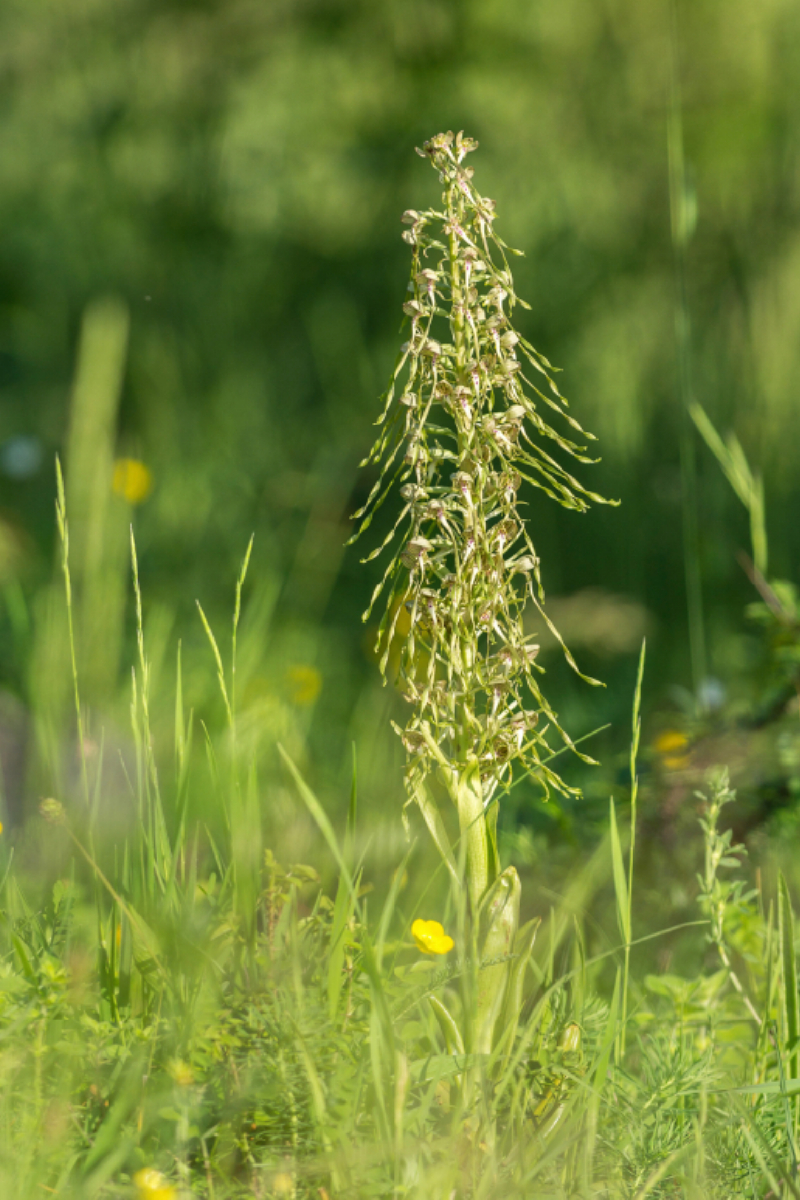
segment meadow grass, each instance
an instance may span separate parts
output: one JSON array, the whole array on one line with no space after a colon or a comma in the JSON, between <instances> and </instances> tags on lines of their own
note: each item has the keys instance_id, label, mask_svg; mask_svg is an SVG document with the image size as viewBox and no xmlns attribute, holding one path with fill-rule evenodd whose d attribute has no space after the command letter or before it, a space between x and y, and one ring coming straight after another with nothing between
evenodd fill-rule
<instances>
[{"instance_id":1,"label":"meadow grass","mask_svg":"<svg viewBox=\"0 0 800 1200\"><path fill-rule=\"evenodd\" d=\"M82 721L78 771L63 799L48 797L27 827L39 853L37 868L13 862L8 836L3 837L0 1021L0 1187L7 1196L391 1197L797 1196L796 1155L800 1094L794 913L782 875L771 898L749 886L723 814L732 796L724 771L710 773L698 811L702 866L691 933L705 938L692 975L636 973L637 950L644 943L683 936L679 931L640 927L633 860L636 804L625 837L613 803L609 834L574 873L548 911L532 896L541 918L532 954L516 977L521 1016L489 1053L465 1050L459 1031L481 975L498 963L474 960L463 889L414 841L387 881L372 878L368 843L358 829L358 773L354 765L347 826L338 831L285 749L284 777L317 829L317 858L333 886L323 887L318 868L285 860L280 845L264 845L263 794L252 746L238 727L234 656L226 661L207 622L210 666L216 672L225 715L217 730L199 729L183 705L179 657L170 729L153 728L151 682L134 548L137 651L131 698L130 814L121 829L103 808L104 753L89 755ZM423 954L410 931L416 918L439 921L455 943L447 953ZM71 607L68 519L58 486L67 610ZM642 674L635 693L631 774L634 792ZM233 656L248 555L234 590ZM218 807L214 821L197 796L209 784ZM76 670L74 723L84 710Z\"/></svg>"},{"instance_id":2,"label":"meadow grass","mask_svg":"<svg viewBox=\"0 0 800 1200\"><path fill-rule=\"evenodd\" d=\"M514 1197L787 1197L799 1195L800 1013L797 988L795 917L789 886L780 871L750 884L743 852L725 822L733 795L724 766L710 768L698 782L693 913L663 928L652 914L667 910L639 896L685 872L686 852L667 851L656 879L645 878L653 853L637 832L644 645L633 693L629 783L610 804L607 834L561 881L541 862L522 893L489 801L511 783L497 746L520 715L520 703L504 694L501 726L489 731L483 684L459 648L469 745L447 732L446 695L431 716L452 743L449 782L457 813L443 816L417 797L425 780L410 772L421 828L390 861L374 853L374 813L360 816L357 752L341 828L307 781L290 740L241 703L245 594L252 542L233 586L233 623L223 640L199 607L206 666L176 646L174 684L164 678L164 629L149 637L135 540L130 537L135 623L127 732L121 733L120 706L100 703L122 653L119 537L123 509L110 509L112 423L101 421L101 509L68 480L99 425L88 418L69 451L67 488L57 467L60 609L51 591L31 653L36 708L34 779L48 784L37 810L0 841L0 1195L17 1197L282 1197L501 1200ZM735 442L724 444L696 408L692 414L751 514L756 579L767 562L761 489ZM107 370L92 394L114 411L127 323L108 307L86 316L85 370L101 327ZM278 792L313 827L312 865L297 858L276 814ZM544 732L517 743L525 769L560 787ZM214 677L219 713L201 718L186 698L186 673ZM514 920L495 938L497 883L514 881ZM480 853L474 851L476 819L464 819L464 780L480 799ZM421 574L432 544L417 545L405 567ZM512 613L507 643L523 651L528 638ZM525 574L533 598L539 563L526 543ZM667 950L657 974L642 967L651 946ZM523 667L541 714L552 714L532 680L528 654ZM281 769L265 768L263 741L276 744ZM458 451L485 463L462 427ZM423 716L436 680L434 654L429 688L415 697ZM492 770L473 772L492 734ZM70 503L86 522L72 538ZM471 493L488 495L477 464ZM497 413L486 443L498 455ZM418 644L439 628L428 613ZM404 682L417 678L412 646ZM427 732L412 719L404 737ZM488 601L472 592L476 612ZM313 691L310 675L294 682Z\"/></svg>"}]
</instances>

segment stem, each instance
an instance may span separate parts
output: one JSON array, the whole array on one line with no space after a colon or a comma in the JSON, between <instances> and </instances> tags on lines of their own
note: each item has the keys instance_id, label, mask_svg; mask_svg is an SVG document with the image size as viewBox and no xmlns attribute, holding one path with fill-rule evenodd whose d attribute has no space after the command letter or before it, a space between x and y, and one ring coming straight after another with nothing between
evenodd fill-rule
<instances>
[{"instance_id":1,"label":"stem","mask_svg":"<svg viewBox=\"0 0 800 1200\"><path fill-rule=\"evenodd\" d=\"M457 372L459 376L465 367L465 330L463 300L461 285L461 271L458 253L458 236L452 228L449 237L449 246L451 285L451 325L456 355ZM462 214L462 205L453 203L455 188L451 187L448 191L447 215L449 220L460 222Z\"/></svg>"},{"instance_id":2,"label":"stem","mask_svg":"<svg viewBox=\"0 0 800 1200\"><path fill-rule=\"evenodd\" d=\"M630 834L628 873L627 911L627 936L625 948L622 1000L622 1014L620 1044L620 1057L624 1056L626 1033L628 986L632 930L632 913L633 879L638 796L638 776L636 768L641 726L640 706L646 646L646 640L643 639L639 661L633 708L630 762L631 794Z\"/></svg>"},{"instance_id":3,"label":"stem","mask_svg":"<svg viewBox=\"0 0 800 1200\"><path fill-rule=\"evenodd\" d=\"M699 699L701 684L706 675L706 653L701 574L699 556L699 533L697 513L697 472L695 446L689 413L693 400L691 349L691 323L687 293L686 246L691 232L688 226L687 195L677 41L677 16L673 0L671 32L671 90L668 128L669 188L676 289L675 314L679 386L682 411L680 451L683 541L692 679L695 696Z\"/></svg>"},{"instance_id":4,"label":"stem","mask_svg":"<svg viewBox=\"0 0 800 1200\"><path fill-rule=\"evenodd\" d=\"M489 861L487 831L478 761L474 760L453 778L454 798L458 810L460 831L466 850L466 880L472 915L476 918L481 900L489 884Z\"/></svg>"}]
</instances>

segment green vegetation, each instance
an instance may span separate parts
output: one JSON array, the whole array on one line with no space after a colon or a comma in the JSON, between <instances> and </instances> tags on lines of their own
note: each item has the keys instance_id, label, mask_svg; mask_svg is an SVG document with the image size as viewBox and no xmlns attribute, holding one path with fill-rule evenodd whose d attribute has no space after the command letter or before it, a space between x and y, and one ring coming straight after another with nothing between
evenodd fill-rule
<instances>
[{"instance_id":1,"label":"green vegetation","mask_svg":"<svg viewBox=\"0 0 800 1200\"><path fill-rule=\"evenodd\" d=\"M800 629L796 503L798 12L792 3L462 0L310 0L302 5L228 0L12 0L0 9L0 983L0 1196L112 1200L638 1198L785 1200L800 1195L800 1002L797 978ZM464 134L423 138L449 124L481 138L476 180ZM346 546L355 513L366 565ZM374 448L368 429L388 376Z\"/></svg>"},{"instance_id":2,"label":"green vegetation","mask_svg":"<svg viewBox=\"0 0 800 1200\"><path fill-rule=\"evenodd\" d=\"M393 674L414 711L400 734L408 756L407 791L427 825L439 863L413 840L396 856L388 886L374 887L375 858L359 833L357 760L342 833L279 742L285 784L315 832L317 865L290 862L264 803L257 724L240 706L252 540L236 580L229 654L224 654L202 606L198 612L221 701L220 720L209 725L184 706L184 656L178 643L171 716L154 690L135 540L131 537L137 649L130 695L130 736L89 728L96 715L83 696L108 686L104 633L121 614L113 569L122 516L150 491L150 472L136 459L113 460L110 420L128 328L122 309L106 304L87 312L74 394L70 464L81 464L94 447L94 469L56 480L63 616L46 630L43 693L58 662L72 679L70 721L52 699L39 710L40 763L62 795L44 798L15 850L3 843L0 1020L0 1182L9 1196L266 1197L795 1196L800 1125L799 1013L793 905L781 871L772 890L746 884L742 849L721 823L734 796L725 769L707 770L697 806L695 916L662 929L642 923L636 866L643 653L633 701L627 858L612 798L609 832L546 911L520 926L521 881L498 834L498 808L523 776L565 795L580 795L554 772L547 725L575 752L533 672L536 656L522 620L527 599L546 623L540 564L515 497L529 470L553 498L582 509L589 496L525 428L579 457L582 451L541 420L515 347L551 387L536 397L566 415L548 363L508 321L516 294L491 203L479 196L462 161L474 143L448 133L424 145L445 186L445 210L408 213L413 254L409 339L398 359L374 456L395 472L405 505L383 548L407 515L409 527L385 574L391 590L377 641L385 673L401 640ZM763 493L736 440L722 441L701 408L691 413L751 516L754 573L772 618L788 621L786 585L767 583ZM638 949L662 941L691 966L687 972L640 970ZM128 793L127 804L109 809L116 758ZM362 529L386 496L382 475L367 502ZM307 669L294 675L301 704L316 683ZM458 829L438 808L437 787L452 799ZM452 344L431 337L435 317L448 321ZM70 500L84 517L76 552ZM687 752L687 738L673 735L668 753ZM66 761L58 738L72 726ZM539 902L550 881L535 874Z\"/></svg>"},{"instance_id":3,"label":"green vegetation","mask_svg":"<svg viewBox=\"0 0 800 1200\"><path fill-rule=\"evenodd\" d=\"M792 1196L796 1194L798 1002L793 908L782 874L772 901L743 881L741 849L719 825L732 795L725 772L711 772L699 804L697 912L688 929L634 930L633 847L628 875L612 804L611 832L514 954L476 960L467 935L466 886L430 869L412 842L374 909L368 862L359 849L356 770L342 837L285 752L286 774L336 872L334 887L325 889L314 866L282 864L262 843L255 762L238 728L234 659L226 667L208 628L229 727L201 747L214 788L216 827L195 817L193 719L184 712L179 657L171 762L157 761L150 719L149 665L140 623L132 706L134 811L112 839L103 812L102 759L81 755L82 799L68 810L55 798L43 800L35 830L39 860L51 864L32 904L30 882L4 852L2 926L0 1180L7 1195L178 1197L311 1196ZM702 933L709 952L695 950L692 974L629 972L631 950L688 933ZM504 986L496 1043L464 1042L481 979L501 967ZM69 600L68 526L61 489L58 508ZM631 767L635 779L640 694L637 685ZM612 907L596 901L607 878L613 877ZM236 590L233 650L246 565ZM615 902L622 939L608 925ZM440 915L442 922L414 920L417 912Z\"/></svg>"}]
</instances>

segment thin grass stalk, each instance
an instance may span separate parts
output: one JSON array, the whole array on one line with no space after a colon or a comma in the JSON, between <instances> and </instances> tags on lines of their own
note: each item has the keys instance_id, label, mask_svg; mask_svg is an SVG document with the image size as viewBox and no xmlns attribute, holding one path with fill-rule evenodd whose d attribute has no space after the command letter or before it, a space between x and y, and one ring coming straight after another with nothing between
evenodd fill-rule
<instances>
[{"instance_id":1,"label":"thin grass stalk","mask_svg":"<svg viewBox=\"0 0 800 1200\"><path fill-rule=\"evenodd\" d=\"M75 639L69 554L69 530L67 517L64 482L59 458L56 456L57 499L56 504L57 519L62 551L61 562L64 581L73 690L76 718L81 777L86 809L90 810L90 795L82 708L80 696Z\"/></svg>"},{"instance_id":2,"label":"thin grass stalk","mask_svg":"<svg viewBox=\"0 0 800 1200\"><path fill-rule=\"evenodd\" d=\"M698 704L702 704L702 684L708 672L699 544L696 449L689 412L694 399L692 368L692 332L687 290L686 249L694 227L694 203L686 175L681 96L677 7L674 0L670 0L670 94L667 127L671 229L675 278L675 316L679 396L681 407L680 461L681 481L683 551L693 691Z\"/></svg>"},{"instance_id":3,"label":"thin grass stalk","mask_svg":"<svg viewBox=\"0 0 800 1200\"><path fill-rule=\"evenodd\" d=\"M646 646L646 640L642 639L634 697L630 754L631 805L630 812L630 833L628 865L627 912L627 932L623 976L621 1029L620 1042L621 1055L624 1059L626 1043L631 941L632 937L633 884L637 818L638 786L637 760L641 729L641 698Z\"/></svg>"}]
</instances>

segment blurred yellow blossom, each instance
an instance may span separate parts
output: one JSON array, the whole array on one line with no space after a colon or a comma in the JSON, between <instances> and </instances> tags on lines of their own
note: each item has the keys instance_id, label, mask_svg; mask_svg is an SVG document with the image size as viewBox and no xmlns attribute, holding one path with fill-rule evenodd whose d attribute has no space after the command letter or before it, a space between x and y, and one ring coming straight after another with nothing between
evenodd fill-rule
<instances>
[{"instance_id":1,"label":"blurred yellow blossom","mask_svg":"<svg viewBox=\"0 0 800 1200\"><path fill-rule=\"evenodd\" d=\"M426 921L417 918L412 925L411 932L417 947L425 954L445 954L453 948L454 942L452 938L446 935L441 924L434 920Z\"/></svg>"},{"instance_id":2,"label":"blurred yellow blossom","mask_svg":"<svg viewBox=\"0 0 800 1200\"><path fill-rule=\"evenodd\" d=\"M141 1170L134 1176L133 1181L137 1189L137 1200L176 1200L177 1194L176 1190L165 1178L161 1173L153 1168L146 1168Z\"/></svg>"},{"instance_id":3,"label":"blurred yellow blossom","mask_svg":"<svg viewBox=\"0 0 800 1200\"><path fill-rule=\"evenodd\" d=\"M143 502L150 495L153 485L152 473L144 463L138 460L129 458L120 458L115 461L112 482L113 491L133 506Z\"/></svg>"},{"instance_id":4,"label":"blurred yellow blossom","mask_svg":"<svg viewBox=\"0 0 800 1200\"><path fill-rule=\"evenodd\" d=\"M290 1195L294 1193L294 1183L291 1175L286 1172L281 1172L273 1177L272 1184L272 1189L278 1196Z\"/></svg>"},{"instance_id":5,"label":"blurred yellow blossom","mask_svg":"<svg viewBox=\"0 0 800 1200\"><path fill-rule=\"evenodd\" d=\"M311 665L299 664L288 668L287 677L291 701L297 705L305 707L313 704L321 691L322 683L322 677L319 671Z\"/></svg>"},{"instance_id":6,"label":"blurred yellow blossom","mask_svg":"<svg viewBox=\"0 0 800 1200\"><path fill-rule=\"evenodd\" d=\"M661 758L665 767L675 770L681 769L687 766L689 761L688 755L689 739L681 732L677 730L665 730L655 739L654 748Z\"/></svg>"},{"instance_id":7,"label":"blurred yellow blossom","mask_svg":"<svg viewBox=\"0 0 800 1200\"><path fill-rule=\"evenodd\" d=\"M194 1075L191 1067L182 1060L177 1058L170 1061L168 1065L168 1071L171 1077L178 1087L185 1088L190 1087L194 1082Z\"/></svg>"}]
</instances>

